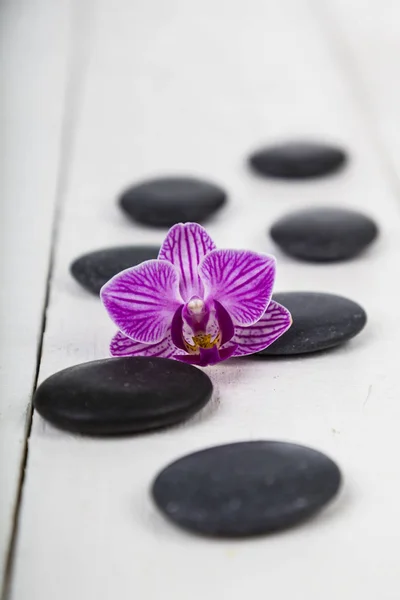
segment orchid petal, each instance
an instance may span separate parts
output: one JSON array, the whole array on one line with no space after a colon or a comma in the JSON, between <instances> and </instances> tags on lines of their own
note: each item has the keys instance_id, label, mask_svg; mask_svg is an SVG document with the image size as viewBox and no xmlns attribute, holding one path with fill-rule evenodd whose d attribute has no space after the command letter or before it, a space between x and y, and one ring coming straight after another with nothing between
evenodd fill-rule
<instances>
[{"instance_id":1,"label":"orchid petal","mask_svg":"<svg viewBox=\"0 0 400 600\"><path fill-rule=\"evenodd\" d=\"M288 330L292 323L291 314L287 309L274 301L271 301L264 315L258 322L251 326L246 328L240 327L235 327L235 334L232 341L238 345L233 356L242 356L252 354L259 352L269 346L284 333Z\"/></svg>"},{"instance_id":2,"label":"orchid petal","mask_svg":"<svg viewBox=\"0 0 400 600\"><path fill-rule=\"evenodd\" d=\"M168 262L157 260L150 260L142 263L136 267L122 271L104 285L100 293L102 301L112 320L124 334L138 342L153 344L159 342L165 337L174 314L182 302L179 292L179 275L176 269Z\"/></svg>"},{"instance_id":3,"label":"orchid petal","mask_svg":"<svg viewBox=\"0 0 400 600\"><path fill-rule=\"evenodd\" d=\"M229 358L233 355L236 348L236 344L232 344L230 347L219 350L215 345L213 348L207 349L200 349L200 353L195 355L176 355L173 357L182 362L203 367L210 365L214 365Z\"/></svg>"},{"instance_id":4,"label":"orchid petal","mask_svg":"<svg viewBox=\"0 0 400 600\"><path fill-rule=\"evenodd\" d=\"M144 344L139 342L135 342L120 331L112 338L110 346L110 351L112 356L142 356L153 357L172 358L181 352L175 347L173 343L169 331L165 338L156 344Z\"/></svg>"},{"instance_id":5,"label":"orchid petal","mask_svg":"<svg viewBox=\"0 0 400 600\"><path fill-rule=\"evenodd\" d=\"M183 321L182 317L183 305L181 305L177 310L174 315L171 324L171 336L173 344L178 348L182 350L186 350L183 337Z\"/></svg>"},{"instance_id":6,"label":"orchid petal","mask_svg":"<svg viewBox=\"0 0 400 600\"><path fill-rule=\"evenodd\" d=\"M224 361L233 356L235 356L235 352L238 345L230 343L227 347L220 349L219 353L220 357L220 361Z\"/></svg>"},{"instance_id":7,"label":"orchid petal","mask_svg":"<svg viewBox=\"0 0 400 600\"><path fill-rule=\"evenodd\" d=\"M199 272L205 288L206 298L219 301L229 314L233 321L234 325L249 326L257 322L263 315L270 301L275 277L275 261L274 257L246 250L214 250L205 257L199 268Z\"/></svg>"},{"instance_id":8,"label":"orchid petal","mask_svg":"<svg viewBox=\"0 0 400 600\"><path fill-rule=\"evenodd\" d=\"M204 228L195 223L187 223L174 225L170 230L160 249L159 259L167 261L173 264L179 272L180 278L180 292L185 302L189 301L191 297L196 296L202 297L204 289L203 284L198 273L198 267L204 257L216 247L213 241Z\"/></svg>"},{"instance_id":9,"label":"orchid petal","mask_svg":"<svg viewBox=\"0 0 400 600\"><path fill-rule=\"evenodd\" d=\"M233 337L235 331L232 320L229 314L221 304L221 303L215 300L214 303L216 311L216 319L218 323L218 327L221 334L221 347Z\"/></svg>"}]
</instances>

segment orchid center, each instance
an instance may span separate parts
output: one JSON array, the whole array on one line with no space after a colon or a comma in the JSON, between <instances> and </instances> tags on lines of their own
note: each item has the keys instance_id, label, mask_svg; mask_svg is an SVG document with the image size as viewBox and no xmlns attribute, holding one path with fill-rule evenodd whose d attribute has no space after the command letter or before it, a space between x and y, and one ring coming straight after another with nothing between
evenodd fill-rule
<instances>
[{"instance_id":1,"label":"orchid center","mask_svg":"<svg viewBox=\"0 0 400 600\"><path fill-rule=\"evenodd\" d=\"M221 340L221 334L219 331L216 336L212 340L212 335L204 333L205 334L200 334L193 336L193 341L197 348L209 349L215 346L219 347Z\"/></svg>"},{"instance_id":2,"label":"orchid center","mask_svg":"<svg viewBox=\"0 0 400 600\"><path fill-rule=\"evenodd\" d=\"M218 348L221 344L221 334L218 325L215 321L214 309L210 311L210 307L202 298L195 296L190 299L185 306L184 315L186 322L191 330L186 332L186 338L184 341L186 349L190 354L199 354L200 350L209 350L216 346ZM215 325L211 326L214 321Z\"/></svg>"},{"instance_id":3,"label":"orchid center","mask_svg":"<svg viewBox=\"0 0 400 600\"><path fill-rule=\"evenodd\" d=\"M221 342L221 334L219 331L214 338L211 334L203 333L199 333L193 336L192 339L193 343L191 344L185 340L185 345L189 353L192 354L192 353L197 354L199 353L200 349L206 350L207 349L211 349L215 346L218 348Z\"/></svg>"},{"instance_id":4,"label":"orchid center","mask_svg":"<svg viewBox=\"0 0 400 600\"><path fill-rule=\"evenodd\" d=\"M206 306L204 300L198 297L194 297L186 304L188 313L192 319L199 321L203 318L206 311Z\"/></svg>"}]
</instances>

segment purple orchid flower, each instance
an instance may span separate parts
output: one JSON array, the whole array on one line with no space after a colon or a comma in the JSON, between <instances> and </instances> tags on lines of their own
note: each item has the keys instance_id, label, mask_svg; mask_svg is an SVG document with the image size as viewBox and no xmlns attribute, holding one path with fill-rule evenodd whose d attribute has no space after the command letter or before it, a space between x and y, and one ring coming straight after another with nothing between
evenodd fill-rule
<instances>
[{"instance_id":1,"label":"purple orchid flower","mask_svg":"<svg viewBox=\"0 0 400 600\"><path fill-rule=\"evenodd\" d=\"M122 271L105 284L100 293L102 301L111 318L120 330L111 341L110 351L113 356L153 356L171 358L201 366L215 364L226 359L256 353L268 347L290 327L292 320L288 310L271 299L275 275L275 261L274 257L246 250L218 250L204 228L194 222L172 226L160 250L158 259L146 261L135 267Z\"/></svg>"}]
</instances>

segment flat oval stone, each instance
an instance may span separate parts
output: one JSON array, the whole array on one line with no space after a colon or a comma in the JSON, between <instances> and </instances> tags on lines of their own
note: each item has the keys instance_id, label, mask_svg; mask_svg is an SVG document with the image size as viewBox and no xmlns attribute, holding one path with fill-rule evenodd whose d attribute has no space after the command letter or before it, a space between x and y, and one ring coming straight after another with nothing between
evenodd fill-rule
<instances>
[{"instance_id":1,"label":"flat oval stone","mask_svg":"<svg viewBox=\"0 0 400 600\"><path fill-rule=\"evenodd\" d=\"M312 262L332 262L346 260L354 257L361 253L377 236L378 228L373 220L361 213L345 209L323 208L316 209L312 208L294 212L278 220L270 230L270 234L275 243L287 254L299 259Z\"/></svg>"},{"instance_id":2,"label":"flat oval stone","mask_svg":"<svg viewBox=\"0 0 400 600\"><path fill-rule=\"evenodd\" d=\"M157 476L152 489L153 497L159 509L176 524L193 532L218 537L240 537L258 535L290 527L313 515L335 496L339 489L341 477L339 469L333 461L323 454L309 448L293 444L270 441L250 441L213 447L184 457L169 465Z\"/></svg>"},{"instance_id":3,"label":"flat oval stone","mask_svg":"<svg viewBox=\"0 0 400 600\"><path fill-rule=\"evenodd\" d=\"M279 355L293 355L314 352L334 347L353 338L364 328L367 320L367 315L361 306L349 299L332 294L308 292L283 292L274 294L273 299L287 308L292 313L293 323L289 330L267 348L256 355L262 356Z\"/></svg>"},{"instance_id":4,"label":"flat oval stone","mask_svg":"<svg viewBox=\"0 0 400 600\"><path fill-rule=\"evenodd\" d=\"M102 360L80 364L58 372L43 382L36 391L34 398L34 406L41 416L56 426L76 433L94 435L110 435L136 433L161 428L184 421L205 406L211 397L213 387L210 379L203 371L185 363L163 358L130 357L103 359Z\"/></svg>"},{"instance_id":5,"label":"flat oval stone","mask_svg":"<svg viewBox=\"0 0 400 600\"><path fill-rule=\"evenodd\" d=\"M302 141L293 141L279 144L259 149L249 156L249 163L253 170L259 174L265 176L277 178L292 179L301 179L318 177L334 173L344 166L347 161L347 155L343 149L328 144Z\"/></svg>"},{"instance_id":6,"label":"flat oval stone","mask_svg":"<svg viewBox=\"0 0 400 600\"><path fill-rule=\"evenodd\" d=\"M194 178L174 177L167 177L147 181L129 188L120 196L119 201L121 207L126 214L134 220L144 224L156 227L170 227L177 223L184 222L205 222L226 203L226 194L224 190L215 184Z\"/></svg>"},{"instance_id":7,"label":"flat oval stone","mask_svg":"<svg viewBox=\"0 0 400 600\"><path fill-rule=\"evenodd\" d=\"M71 274L80 285L88 291L94 294L98 295L102 286L114 276L118 273L126 269L137 265L144 261L157 258L159 251L159 247L153 246L128 246L124 247L116 247L95 251L84 255L78 258L71 264L70 269Z\"/></svg>"}]
</instances>

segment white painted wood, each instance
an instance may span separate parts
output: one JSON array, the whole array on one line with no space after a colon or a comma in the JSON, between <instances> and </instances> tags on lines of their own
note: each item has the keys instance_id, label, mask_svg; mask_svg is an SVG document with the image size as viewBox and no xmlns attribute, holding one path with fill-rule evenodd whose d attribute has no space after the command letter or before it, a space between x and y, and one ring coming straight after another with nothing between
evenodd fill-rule
<instances>
[{"instance_id":1,"label":"white painted wood","mask_svg":"<svg viewBox=\"0 0 400 600\"><path fill-rule=\"evenodd\" d=\"M162 172L195 173L219 181L231 191L231 204L208 228L219 245L273 250L264 232L275 217L296 207L331 205L361 208L376 216L383 232L380 241L361 258L341 265L317 266L297 263L278 254L278 288L337 292L362 302L371 317L367 329L355 341L337 350L301 359L229 362L208 370L217 390L214 402L190 422L165 432L114 440L85 439L55 430L35 414L31 436L11 600L157 599L167 597L175 600L232 599L271 597L323 600L393 600L398 597L399 580L397 558L399 480L398 476L400 393L396 359L400 327L386 303L400 292L395 276L400 248L398 199L393 195L360 109L317 18L303 0L170 1L144 0L99 0L94 14L90 61L78 123L79 127L57 249L40 380L69 365L106 356L108 341L113 329L98 301L82 291L67 274L70 261L83 251L120 243L161 241L162 233L128 223L115 207L115 193L133 180ZM168 462L192 450L230 441L261 438L290 440L321 449L339 461L346 481L341 497L317 519L288 532L257 540L221 542L191 536L166 523L153 507L148 492L152 477ZM309 133L348 145L354 160L343 175L317 182L296 184L263 181L248 173L243 163L247 151L260 142Z\"/></svg>"},{"instance_id":2,"label":"white painted wood","mask_svg":"<svg viewBox=\"0 0 400 600\"><path fill-rule=\"evenodd\" d=\"M361 104L372 129L375 129L376 140L381 149L381 159L387 162L389 177L393 177L393 183L399 191L400 165L400 137L398 133L400 125L400 58L400 6L396 0L370 0L367 5L361 0L324 0L316 4L325 27L333 45L339 49L339 58L350 79L355 93L359 96Z\"/></svg>"},{"instance_id":3,"label":"white painted wood","mask_svg":"<svg viewBox=\"0 0 400 600\"><path fill-rule=\"evenodd\" d=\"M0 517L0 588L3 577L12 524L25 440L26 420L35 376L38 345L41 337L42 313L44 305L60 148L61 129L64 104L68 42L68 0L60 0L56 3L46 0L0 2L0 264L0 462L1 484Z\"/></svg>"}]
</instances>

